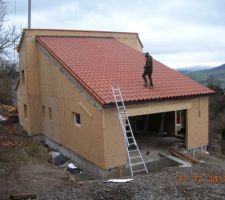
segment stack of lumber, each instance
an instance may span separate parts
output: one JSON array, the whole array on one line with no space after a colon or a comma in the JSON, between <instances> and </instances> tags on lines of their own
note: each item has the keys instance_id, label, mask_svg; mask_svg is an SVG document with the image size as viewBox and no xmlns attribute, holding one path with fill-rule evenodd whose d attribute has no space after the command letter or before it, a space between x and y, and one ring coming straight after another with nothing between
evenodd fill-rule
<instances>
[{"instance_id":1,"label":"stack of lumber","mask_svg":"<svg viewBox=\"0 0 225 200\"><path fill-rule=\"evenodd\" d=\"M178 150L174 148L170 148L169 151L170 154L179 158L188 162L192 164L196 164L200 163L199 161L188 155L183 153Z\"/></svg>"},{"instance_id":2,"label":"stack of lumber","mask_svg":"<svg viewBox=\"0 0 225 200\"><path fill-rule=\"evenodd\" d=\"M11 113L16 112L17 114L18 110L16 107L15 107L11 105L6 105L2 104L1 106L0 104L0 108L1 108L5 111L9 113Z\"/></svg>"},{"instance_id":3,"label":"stack of lumber","mask_svg":"<svg viewBox=\"0 0 225 200\"><path fill-rule=\"evenodd\" d=\"M18 111L17 107L11 106L13 105L8 105L0 104L0 115L5 118L6 118L7 122L13 123L17 123L19 121L18 116Z\"/></svg>"}]
</instances>

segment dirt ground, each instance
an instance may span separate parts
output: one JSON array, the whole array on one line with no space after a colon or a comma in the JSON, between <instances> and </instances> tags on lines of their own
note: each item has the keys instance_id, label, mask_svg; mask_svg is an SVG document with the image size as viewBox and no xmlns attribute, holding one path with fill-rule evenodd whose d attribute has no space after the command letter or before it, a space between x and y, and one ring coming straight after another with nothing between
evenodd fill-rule
<instances>
[{"instance_id":1,"label":"dirt ground","mask_svg":"<svg viewBox=\"0 0 225 200\"><path fill-rule=\"evenodd\" d=\"M91 199L121 200L136 199L201 199L225 199L225 158L222 156L205 155L203 159L205 163L199 164L189 168L173 167L168 167L155 172L150 172L149 174L137 176L132 181L125 183L109 183L104 180L96 180L89 176L71 175L70 173L50 162L51 158L49 154L49 149L34 140L25 133L18 124L13 125L0 125L0 199L8 199L10 194L23 193L33 193L37 194L37 200L49 200Z\"/></svg>"},{"instance_id":2,"label":"dirt ground","mask_svg":"<svg viewBox=\"0 0 225 200\"><path fill-rule=\"evenodd\" d=\"M0 199L8 199L10 195L14 194L29 193L34 193L36 194L58 189L69 186L74 187L76 186L76 182L80 181L89 180L93 179L84 175L83 178L80 174L76 175L72 175L64 169L57 166L51 162L51 157L49 153L49 149L33 139L34 138L29 137L18 124L10 125L0 125Z\"/></svg>"}]
</instances>

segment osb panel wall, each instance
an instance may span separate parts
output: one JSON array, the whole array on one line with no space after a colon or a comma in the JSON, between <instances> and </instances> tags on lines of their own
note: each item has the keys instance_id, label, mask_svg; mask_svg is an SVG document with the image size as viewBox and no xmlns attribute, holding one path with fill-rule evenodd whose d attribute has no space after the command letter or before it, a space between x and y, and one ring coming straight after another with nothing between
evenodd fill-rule
<instances>
[{"instance_id":1,"label":"osb panel wall","mask_svg":"<svg viewBox=\"0 0 225 200\"><path fill-rule=\"evenodd\" d=\"M28 133L31 132L30 121L29 113L30 113L29 107L27 107L27 110L28 118L25 118L24 115L24 104L28 105L28 103L27 96L23 96L23 94L22 89L21 82L17 90L17 101L18 113L20 124Z\"/></svg>"},{"instance_id":2,"label":"osb panel wall","mask_svg":"<svg viewBox=\"0 0 225 200\"><path fill-rule=\"evenodd\" d=\"M40 51L40 61L41 83L42 105L46 106L46 114L43 120L43 133L47 136L55 141L57 141L63 145L101 168L105 168L104 153L104 139L103 135L102 124L101 111L97 109L82 96L79 94L73 84L60 72L59 68L57 68L50 63L44 55ZM81 117L81 127L77 127L74 123L73 118L73 112L79 113ZM48 107L52 107L52 120L49 119L48 112ZM82 109L85 108L86 110Z\"/></svg>"},{"instance_id":3,"label":"osb panel wall","mask_svg":"<svg viewBox=\"0 0 225 200\"><path fill-rule=\"evenodd\" d=\"M200 147L208 144L208 97L201 97L193 99L192 100L192 108L188 109L187 114L187 126L188 124L187 131L188 131L187 138L187 147L188 149L192 149Z\"/></svg>"},{"instance_id":4,"label":"osb panel wall","mask_svg":"<svg viewBox=\"0 0 225 200\"><path fill-rule=\"evenodd\" d=\"M32 29L28 30L25 30L26 35L31 35L29 36L37 35L44 36L42 35L59 36L83 36L102 37L114 37L125 44L141 52L143 51L143 48L138 38L138 34L136 33L114 32L88 31L76 31L70 30L72 31L64 30L45 30Z\"/></svg>"},{"instance_id":5,"label":"osb panel wall","mask_svg":"<svg viewBox=\"0 0 225 200\"><path fill-rule=\"evenodd\" d=\"M160 101L148 103L143 103L131 105L127 106L127 111L129 116L135 116L149 114L159 113L172 111L177 110L181 110L188 109L192 107L190 100L167 100L165 101Z\"/></svg>"},{"instance_id":6,"label":"osb panel wall","mask_svg":"<svg viewBox=\"0 0 225 200\"><path fill-rule=\"evenodd\" d=\"M39 88L40 82L40 78L39 69L38 67L39 63L38 52L34 36L26 36L25 39L25 51L26 55L24 56L26 60L25 59L26 65L27 77L27 83L28 91L29 95L40 95L40 86Z\"/></svg>"},{"instance_id":7,"label":"osb panel wall","mask_svg":"<svg viewBox=\"0 0 225 200\"><path fill-rule=\"evenodd\" d=\"M26 58L26 54L25 41L21 46L21 48L19 56L19 66L20 80L21 78L21 71L24 70L24 77L25 83L23 84L21 79L17 90L17 101L18 111L20 123L23 127L28 133L31 133L31 129L30 112L29 102L28 89L28 83L27 85L28 79L28 75ZM28 116L26 119L24 116L24 104L27 105L27 112Z\"/></svg>"},{"instance_id":8,"label":"osb panel wall","mask_svg":"<svg viewBox=\"0 0 225 200\"><path fill-rule=\"evenodd\" d=\"M40 84L39 63L38 52L36 46L35 37L33 36L27 36L25 42L26 59L27 83L27 87L29 102L30 117L31 127L31 134L34 134L41 133L42 129L41 128L41 111L39 106L41 101L40 96Z\"/></svg>"},{"instance_id":9,"label":"osb panel wall","mask_svg":"<svg viewBox=\"0 0 225 200\"><path fill-rule=\"evenodd\" d=\"M116 109L114 108L107 108L109 109L104 109L103 119L104 133L104 145L105 159L106 167L109 168L115 167L122 166L127 164L127 156L126 145L122 131L120 125L119 120L116 114Z\"/></svg>"},{"instance_id":10,"label":"osb panel wall","mask_svg":"<svg viewBox=\"0 0 225 200\"><path fill-rule=\"evenodd\" d=\"M43 95L42 98L42 103L41 107L43 106L45 107L40 109L42 109L42 133L43 133L56 142L60 144L61 143L60 138L60 134L59 136L60 130L60 121L59 123L60 117L61 113L59 113L59 106L58 97L56 96L51 96ZM52 119L50 119L50 109L51 111L51 115Z\"/></svg>"}]
</instances>

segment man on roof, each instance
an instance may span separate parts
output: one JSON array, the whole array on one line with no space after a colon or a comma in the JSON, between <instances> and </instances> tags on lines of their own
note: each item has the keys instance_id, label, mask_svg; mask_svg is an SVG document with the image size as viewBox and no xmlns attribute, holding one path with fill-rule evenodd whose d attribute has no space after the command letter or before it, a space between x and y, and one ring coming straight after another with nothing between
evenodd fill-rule
<instances>
[{"instance_id":1,"label":"man on roof","mask_svg":"<svg viewBox=\"0 0 225 200\"><path fill-rule=\"evenodd\" d=\"M144 80L145 83L144 86L147 87L149 86L150 88L153 87L152 75L153 69L152 56L148 54L150 53L146 52L145 55L145 59L146 61L144 67L144 72L142 76ZM148 76L149 81L149 85L148 83L147 78Z\"/></svg>"}]
</instances>

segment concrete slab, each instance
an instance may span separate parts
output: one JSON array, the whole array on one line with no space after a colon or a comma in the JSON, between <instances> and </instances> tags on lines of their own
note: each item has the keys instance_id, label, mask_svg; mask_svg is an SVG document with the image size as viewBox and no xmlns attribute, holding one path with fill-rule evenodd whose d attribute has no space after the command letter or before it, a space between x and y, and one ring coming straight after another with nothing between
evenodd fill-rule
<instances>
[{"instance_id":1,"label":"concrete slab","mask_svg":"<svg viewBox=\"0 0 225 200\"><path fill-rule=\"evenodd\" d=\"M136 140L143 157L146 163L156 161L162 159L162 157L158 154L161 153L167 153L169 148L173 147L177 147L183 144L183 140L178 138L172 137L162 137L149 135L145 135L139 136L138 135L134 137Z\"/></svg>"}]
</instances>

